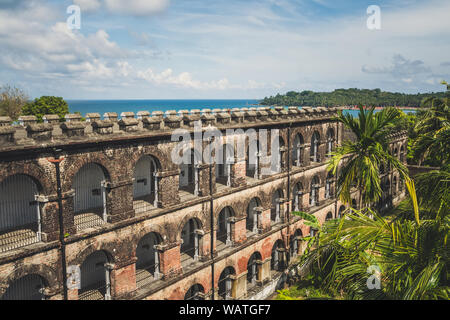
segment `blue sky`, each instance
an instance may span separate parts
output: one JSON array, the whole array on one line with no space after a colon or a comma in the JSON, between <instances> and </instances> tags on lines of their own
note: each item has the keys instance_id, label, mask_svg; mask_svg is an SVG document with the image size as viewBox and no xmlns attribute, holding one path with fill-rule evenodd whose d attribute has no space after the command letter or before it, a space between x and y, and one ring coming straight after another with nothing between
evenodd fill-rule
<instances>
[{"instance_id":1,"label":"blue sky","mask_svg":"<svg viewBox=\"0 0 450 320\"><path fill-rule=\"evenodd\" d=\"M32 97L44 95L56 95L71 99L207 99L259 98L293 90L330 91L337 88L380 88L384 90L414 93L442 90L441 79L450 80L450 18L450 1L444 0L434 1L399 0L393 1L277 0L59 0L0 0L0 85L11 84L22 88ZM67 7L73 3L81 7L81 30L72 30L67 27ZM381 10L381 30L368 30L366 22L369 16L366 11L369 5L378 5Z\"/></svg>"}]
</instances>

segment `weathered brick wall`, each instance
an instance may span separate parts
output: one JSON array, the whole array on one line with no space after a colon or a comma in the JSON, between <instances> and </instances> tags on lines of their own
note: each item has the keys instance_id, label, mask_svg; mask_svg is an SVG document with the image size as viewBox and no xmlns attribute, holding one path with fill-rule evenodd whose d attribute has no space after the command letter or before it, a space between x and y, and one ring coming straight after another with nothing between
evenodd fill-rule
<instances>
[{"instance_id":1,"label":"weathered brick wall","mask_svg":"<svg viewBox=\"0 0 450 320\"><path fill-rule=\"evenodd\" d=\"M42 242L26 247L0 253L0 297L12 282L27 274L37 273L46 280L50 299L62 298L62 271L59 244L58 198L56 192L56 166L47 159L53 159L52 146L60 148L63 216L67 266L81 266L88 256L98 251L104 251L111 265L111 296L116 299L182 299L191 286L199 282L207 295L211 288L211 263L214 268L214 288L225 267L233 267L236 275L236 290L241 298L246 296L246 276L248 260L254 252L260 252L263 265L260 270L263 278L270 276L270 261L272 249L277 240L283 241L284 247L289 249L289 239L299 228L305 236L310 231L299 218L289 214L292 209L293 189L297 183L302 182L304 194L301 201L305 210L309 209L309 194L312 179L317 175L321 186L319 190L319 205L310 209L322 223L329 212L335 217L341 205L340 201L324 199L326 172L325 156L328 129L333 128L338 142L342 140L342 129L330 120L335 111L305 109L301 115L291 115L283 109L275 120L263 115L259 119L250 112L247 120L236 113L228 112L233 122L215 123L223 131L227 128L278 128L286 149L284 157L284 171L259 179L247 179L245 158L235 155L236 162L231 166L231 187L218 191L215 181L216 171L212 166L212 195L210 194L209 165L201 164L199 172L199 196L180 197L179 183L180 169L171 159L171 153L177 143L170 140L171 130L180 126L193 133L188 119L171 114L160 119L156 116L133 121L88 123L68 122L68 128L49 127L53 136L43 143L24 133L25 128L15 127L13 137L0 145L0 181L13 174L24 174L33 178L45 200L42 204ZM107 180L107 223L77 232L74 225L74 206L73 179L82 166L93 162L101 167ZM157 160L159 185L157 206L136 214L133 204L133 179L136 163L144 156L151 156ZM162 239L157 248L161 277L145 288L136 288L136 249L140 240L152 231ZM200 260L184 267L181 264L181 229L191 219L197 220L202 233L200 244ZM231 207L233 214L231 236L233 244L225 250L218 250L216 238L219 212L226 207ZM247 237L246 214L249 203L256 196L262 208L261 219L261 233ZM303 165L300 169L291 165L292 144L297 134L302 134L304 142ZM281 222L275 225L269 220L273 194L279 189L285 202L281 204ZM311 137L317 131L320 137L319 153L320 163L310 163ZM398 136L395 141L398 151L405 140L404 136ZM69 299L78 299L77 289L69 291ZM213 239L214 262L211 259L211 243ZM213 121L206 116L205 121Z\"/></svg>"}]
</instances>

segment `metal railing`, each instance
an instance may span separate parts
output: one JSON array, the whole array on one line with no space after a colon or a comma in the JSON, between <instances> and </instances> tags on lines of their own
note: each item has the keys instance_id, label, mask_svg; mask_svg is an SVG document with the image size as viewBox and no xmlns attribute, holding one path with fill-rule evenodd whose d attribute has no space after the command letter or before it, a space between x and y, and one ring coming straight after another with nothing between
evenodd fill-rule
<instances>
[{"instance_id":1,"label":"metal railing","mask_svg":"<svg viewBox=\"0 0 450 320\"><path fill-rule=\"evenodd\" d=\"M88 228L94 228L102 225L106 223L103 218L103 214L102 209L94 209L89 212L78 213L74 215L74 222L77 232L81 231Z\"/></svg>"},{"instance_id":2,"label":"metal railing","mask_svg":"<svg viewBox=\"0 0 450 320\"><path fill-rule=\"evenodd\" d=\"M19 248L39 242L41 240L38 232L34 230L34 226L24 226L20 229L18 229L4 232L0 232L0 252L4 252L15 249Z\"/></svg>"},{"instance_id":3,"label":"metal railing","mask_svg":"<svg viewBox=\"0 0 450 320\"><path fill-rule=\"evenodd\" d=\"M110 285L104 284L106 283L102 281L87 287L79 290L78 297L79 300L109 300Z\"/></svg>"}]
</instances>

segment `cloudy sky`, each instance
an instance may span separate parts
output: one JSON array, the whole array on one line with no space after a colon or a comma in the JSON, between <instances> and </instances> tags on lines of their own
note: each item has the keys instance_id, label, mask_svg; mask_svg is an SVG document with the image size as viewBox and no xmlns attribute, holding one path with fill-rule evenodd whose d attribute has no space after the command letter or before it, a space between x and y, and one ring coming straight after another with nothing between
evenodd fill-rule
<instances>
[{"instance_id":1,"label":"cloudy sky","mask_svg":"<svg viewBox=\"0 0 450 320\"><path fill-rule=\"evenodd\" d=\"M56 95L71 99L207 99L257 98L293 90L330 91L337 88L380 88L384 90L414 93L442 90L441 79L450 80L450 0L357 0L347 1L325 0L56 0L0 0L0 85L11 84L22 88L32 97L44 95ZM80 30L67 28L67 7L74 4L81 8L81 26ZM381 30L367 29L368 5L378 5L381 10Z\"/></svg>"}]
</instances>

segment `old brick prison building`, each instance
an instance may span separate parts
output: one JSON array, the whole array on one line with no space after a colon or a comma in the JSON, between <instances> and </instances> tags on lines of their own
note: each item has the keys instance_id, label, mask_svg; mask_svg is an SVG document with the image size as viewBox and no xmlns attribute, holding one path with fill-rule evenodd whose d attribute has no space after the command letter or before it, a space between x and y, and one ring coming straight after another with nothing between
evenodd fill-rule
<instances>
[{"instance_id":1,"label":"old brick prison building","mask_svg":"<svg viewBox=\"0 0 450 320\"><path fill-rule=\"evenodd\" d=\"M291 210L303 210L314 214L320 220L340 218L345 207L335 196L335 178L326 171L327 154L348 135L334 119L337 108L260 108L228 109L156 112L122 113L119 121L117 114L86 114L86 121L76 114L67 115L64 123L54 115L44 116L44 123L37 123L33 116L20 117L19 124L12 125L9 118L0 118L0 299L142 299L262 299L272 293L284 270L303 251L302 237L314 232L298 217L291 214ZM272 174L262 174L271 153L270 146L266 154L254 149L257 160L255 164L249 163L249 144L241 130L222 140L226 163L211 165L203 162L177 165L172 161L171 154L178 142L171 139L174 129L184 128L193 134L195 121L201 121L203 129L213 126L224 132L228 129L279 129L280 160ZM404 187L397 174L385 168L383 178L383 197L380 209L397 201L404 195ZM405 160L407 136L404 132L391 136L391 152ZM228 147L236 147L237 139L245 139L245 156L230 155Z\"/></svg>"}]
</instances>

